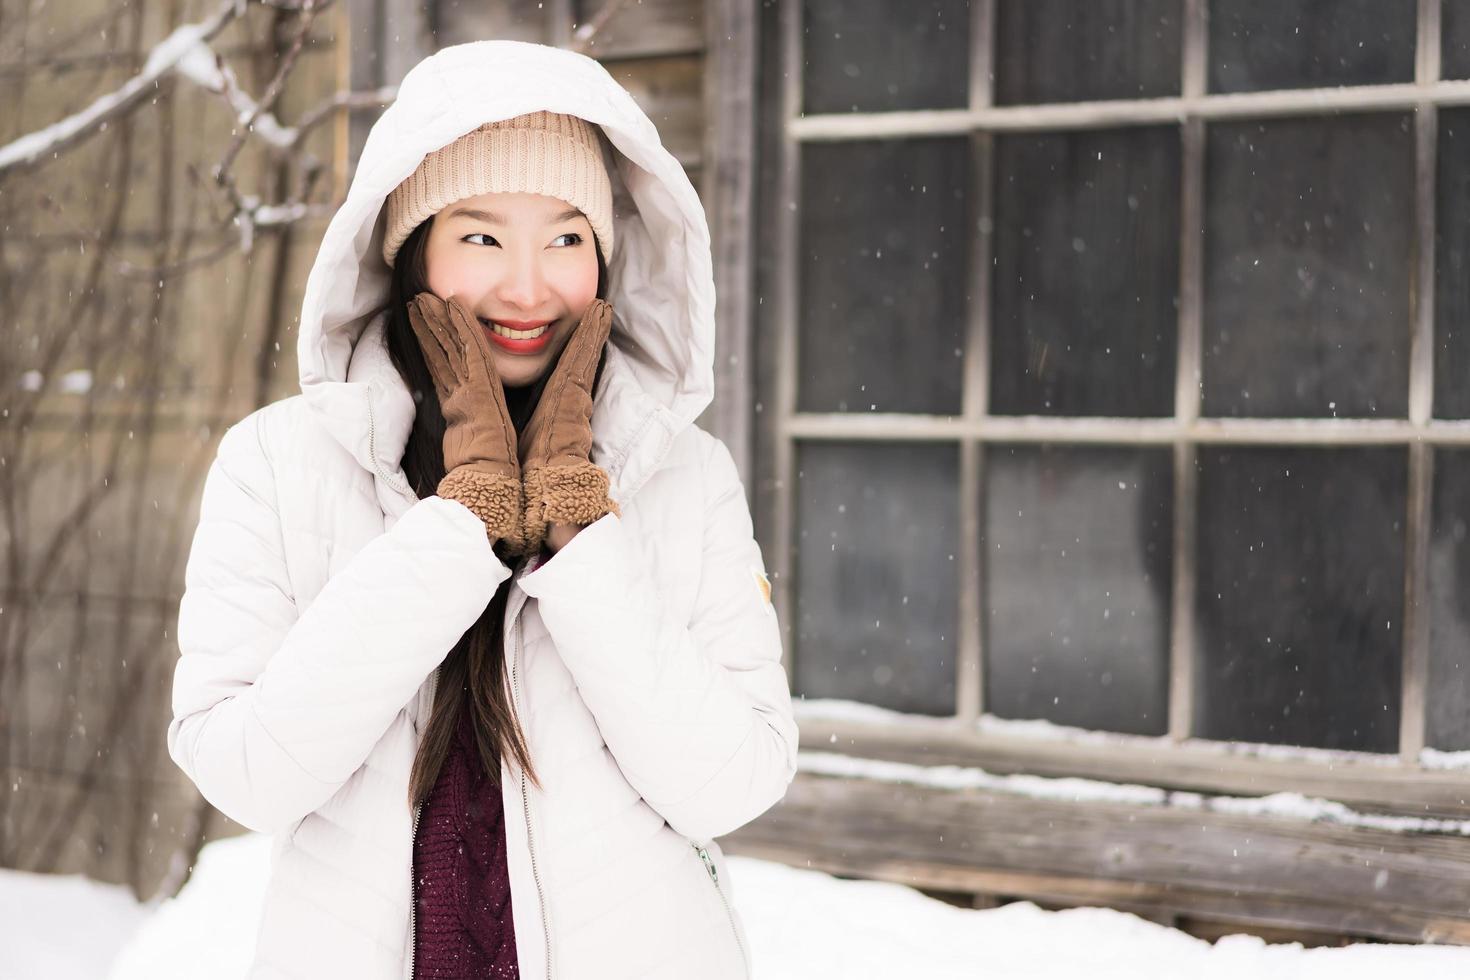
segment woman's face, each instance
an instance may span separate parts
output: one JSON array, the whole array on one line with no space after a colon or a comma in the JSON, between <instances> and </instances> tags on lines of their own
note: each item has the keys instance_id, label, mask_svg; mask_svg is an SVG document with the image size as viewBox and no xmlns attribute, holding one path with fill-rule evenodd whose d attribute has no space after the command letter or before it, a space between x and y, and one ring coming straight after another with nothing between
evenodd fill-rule
<instances>
[{"instance_id":1,"label":"woman's face","mask_svg":"<svg viewBox=\"0 0 1470 980\"><path fill-rule=\"evenodd\" d=\"M597 295L598 263L593 233L586 216L566 202L551 197L526 193L487 193L455 201L433 216L424 247L428 289L443 299L454 297L478 317L486 333L498 372L506 388L532 385L554 365L587 307Z\"/></svg>"}]
</instances>

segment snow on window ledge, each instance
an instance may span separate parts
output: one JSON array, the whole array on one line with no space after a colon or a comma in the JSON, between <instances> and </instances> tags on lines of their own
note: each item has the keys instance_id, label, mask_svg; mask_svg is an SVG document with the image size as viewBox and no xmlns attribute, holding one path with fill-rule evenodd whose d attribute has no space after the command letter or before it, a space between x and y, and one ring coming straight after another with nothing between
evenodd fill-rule
<instances>
[{"instance_id":1,"label":"snow on window ledge","mask_svg":"<svg viewBox=\"0 0 1470 980\"><path fill-rule=\"evenodd\" d=\"M1043 719L1006 719L986 714L969 730L977 735L1031 742L1143 749L1153 752L1181 751L1263 759L1271 761L1309 763L1326 767L1363 766L1391 769L1403 767L1399 756L1390 754L1263 743L1231 742L1191 738L1175 743L1167 736L1144 736L1062 726ZM905 713L865 703L836 699L797 699L793 710L799 723L837 722L853 724L962 731L955 719ZM1470 752L1448 753L1426 749L1419 761L1428 769L1470 768Z\"/></svg>"}]
</instances>

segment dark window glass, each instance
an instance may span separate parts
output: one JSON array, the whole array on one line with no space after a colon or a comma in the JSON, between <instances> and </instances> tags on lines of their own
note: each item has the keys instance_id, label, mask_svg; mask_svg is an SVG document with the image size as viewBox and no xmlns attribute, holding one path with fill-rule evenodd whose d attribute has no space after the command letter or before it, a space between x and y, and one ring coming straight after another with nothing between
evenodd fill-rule
<instances>
[{"instance_id":1,"label":"dark window glass","mask_svg":"<svg viewBox=\"0 0 1470 980\"><path fill-rule=\"evenodd\" d=\"M1085 728L1149 735L1167 732L1169 622L1172 524L1172 469L1169 449L997 446L987 449L984 554L985 675L986 711L1007 718L1037 718Z\"/></svg>"},{"instance_id":2,"label":"dark window glass","mask_svg":"<svg viewBox=\"0 0 1470 980\"><path fill-rule=\"evenodd\" d=\"M802 444L798 450L796 600L796 689L804 697L851 699L913 713L948 715L955 711L955 694L958 550L963 546L958 519L958 454L954 445Z\"/></svg>"},{"instance_id":3,"label":"dark window glass","mask_svg":"<svg viewBox=\"0 0 1470 980\"><path fill-rule=\"evenodd\" d=\"M1435 267L1436 283L1435 317L1436 335L1434 400L1436 417L1450 419L1470 419L1470 287L1470 178L1470 108L1441 108L1439 118Z\"/></svg>"},{"instance_id":4,"label":"dark window glass","mask_svg":"<svg viewBox=\"0 0 1470 980\"><path fill-rule=\"evenodd\" d=\"M996 138L995 243L990 410L997 414L1160 416L1173 414L1177 324L1180 147L1177 127L1000 136Z\"/></svg>"},{"instance_id":5,"label":"dark window glass","mask_svg":"<svg viewBox=\"0 0 1470 980\"><path fill-rule=\"evenodd\" d=\"M1400 711L1401 632L1403 615L1406 454L1401 448L1224 448L1207 446L1199 448L1198 555L1196 610L1197 665L1194 733L1205 738L1383 752L1396 750Z\"/></svg>"},{"instance_id":6,"label":"dark window glass","mask_svg":"<svg viewBox=\"0 0 1470 980\"><path fill-rule=\"evenodd\" d=\"M1415 74L1416 0L1211 0L1209 7L1209 87L1212 92L1245 92L1281 89L1412 82Z\"/></svg>"},{"instance_id":7,"label":"dark window glass","mask_svg":"<svg viewBox=\"0 0 1470 980\"><path fill-rule=\"evenodd\" d=\"M1407 412L1409 313L1413 257L1414 143L1410 116L1377 114L1313 119L1290 119L1212 125L1207 140L1203 409L1206 416L1403 417Z\"/></svg>"},{"instance_id":8,"label":"dark window glass","mask_svg":"<svg viewBox=\"0 0 1470 980\"><path fill-rule=\"evenodd\" d=\"M957 414L961 411L962 363L968 289L969 154L966 138L810 144L802 149L801 262L798 410L814 412L903 412Z\"/></svg>"},{"instance_id":9,"label":"dark window glass","mask_svg":"<svg viewBox=\"0 0 1470 980\"><path fill-rule=\"evenodd\" d=\"M1441 10L1442 63L1441 74L1444 79L1461 79L1470 78L1470 5L1461 0L1444 0Z\"/></svg>"},{"instance_id":10,"label":"dark window glass","mask_svg":"<svg viewBox=\"0 0 1470 980\"><path fill-rule=\"evenodd\" d=\"M1176 95L1180 92L1181 33L1179 0L1024 0L1001 0L997 10L995 99L998 104L1040 103L1142 98Z\"/></svg>"},{"instance_id":11,"label":"dark window glass","mask_svg":"<svg viewBox=\"0 0 1470 980\"><path fill-rule=\"evenodd\" d=\"M963 0L916 0L898 4L883 0L808 0L803 4L803 105L807 113L873 112L890 110L964 108L968 103L970 46L968 3Z\"/></svg>"},{"instance_id":12,"label":"dark window glass","mask_svg":"<svg viewBox=\"0 0 1470 980\"><path fill-rule=\"evenodd\" d=\"M1470 593L1470 449L1436 449L1434 467L1432 518L1427 582L1430 611L1430 659L1427 692L1426 745L1446 751L1470 751L1470 608L1465 599Z\"/></svg>"}]
</instances>

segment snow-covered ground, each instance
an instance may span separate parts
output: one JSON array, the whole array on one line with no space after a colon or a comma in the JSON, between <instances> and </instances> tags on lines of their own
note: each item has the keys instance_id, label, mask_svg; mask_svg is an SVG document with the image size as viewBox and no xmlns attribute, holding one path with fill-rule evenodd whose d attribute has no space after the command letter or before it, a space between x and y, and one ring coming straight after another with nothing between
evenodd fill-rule
<instances>
[{"instance_id":1,"label":"snow-covered ground","mask_svg":"<svg viewBox=\"0 0 1470 980\"><path fill-rule=\"evenodd\" d=\"M737 857L730 860L737 904L746 923L759 980L798 980L885 978L996 980L1239 980L1383 980L1390 977L1470 977L1470 948L1378 945L1309 949L1234 935L1213 945L1128 914L1098 908L1048 912L1024 902L984 911L957 909L899 885L838 880L820 873ZM202 854L194 876L179 897L151 910L136 904L125 890L68 877L0 871L0 980L236 980L249 961L268 860L268 839L250 835L211 844Z\"/></svg>"}]
</instances>

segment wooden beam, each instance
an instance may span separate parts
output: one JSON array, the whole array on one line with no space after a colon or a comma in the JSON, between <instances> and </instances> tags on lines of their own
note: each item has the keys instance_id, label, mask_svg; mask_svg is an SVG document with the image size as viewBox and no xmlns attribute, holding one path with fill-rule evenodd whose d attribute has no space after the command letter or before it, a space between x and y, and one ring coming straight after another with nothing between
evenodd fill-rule
<instances>
[{"instance_id":1,"label":"wooden beam","mask_svg":"<svg viewBox=\"0 0 1470 980\"><path fill-rule=\"evenodd\" d=\"M1425 746L1430 652L1429 557L1431 532L1434 453L1427 444L1410 445L1406 542L1405 606L1401 679L1400 754L1406 762L1416 761ZM1426 425L1432 419L1434 379L1436 194L1439 120L1438 106L1427 102L1419 104L1414 115L1415 137L1414 284L1410 294L1412 318L1409 342L1409 422ZM1416 46L1416 81L1421 85L1432 85L1440 74L1440 4L1435 0L1420 0L1418 7L1418 40Z\"/></svg>"},{"instance_id":2,"label":"wooden beam","mask_svg":"<svg viewBox=\"0 0 1470 980\"><path fill-rule=\"evenodd\" d=\"M789 438L819 440L874 439L884 441L958 441L971 438L988 442L1049 442L1071 444L1169 445L1183 440L1194 444L1339 446L1348 445L1406 445L1419 442L1435 445L1470 446L1470 421L1430 420L1420 425L1405 419L1328 418L1310 419L1198 419L1194 420L1100 417L1006 416L990 415L980 418L916 414L851 412L847 413L793 413L780 424L780 432Z\"/></svg>"},{"instance_id":3,"label":"wooden beam","mask_svg":"<svg viewBox=\"0 0 1470 980\"><path fill-rule=\"evenodd\" d=\"M1422 85L1407 83L1141 99L955 109L801 115L787 123L791 137L801 141L833 141L958 135L975 130L1021 132L1177 124L1186 119L1224 120L1412 110L1424 102L1446 107L1470 104L1470 80L1449 80Z\"/></svg>"},{"instance_id":4,"label":"wooden beam","mask_svg":"<svg viewBox=\"0 0 1470 980\"><path fill-rule=\"evenodd\" d=\"M715 390L712 429L729 449L748 488L752 483L752 427L754 371L751 320L754 293L753 250L755 236L754 201L756 122L755 114L758 13L755 0L709 0L705 6L704 110L703 197L710 226L717 300L716 311Z\"/></svg>"},{"instance_id":5,"label":"wooden beam","mask_svg":"<svg viewBox=\"0 0 1470 980\"><path fill-rule=\"evenodd\" d=\"M1096 801L1068 802L979 790L948 790L801 773L776 808L722 841L727 851L836 873L887 880L930 889L996 894L1064 904L1103 904L1282 928L1305 929L1401 941L1470 944L1470 837L1404 834L1318 823Z\"/></svg>"}]
</instances>

